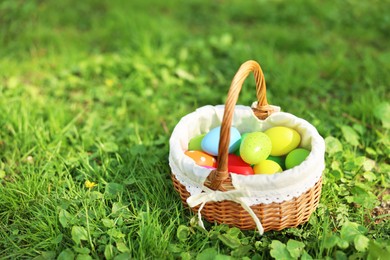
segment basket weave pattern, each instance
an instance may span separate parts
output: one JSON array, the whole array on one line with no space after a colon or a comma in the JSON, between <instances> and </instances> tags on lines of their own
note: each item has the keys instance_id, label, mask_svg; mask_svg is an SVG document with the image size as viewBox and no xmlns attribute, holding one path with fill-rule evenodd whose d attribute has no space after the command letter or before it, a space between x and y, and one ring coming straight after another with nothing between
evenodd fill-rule
<instances>
[{"instance_id":1,"label":"basket weave pattern","mask_svg":"<svg viewBox=\"0 0 390 260\"><path fill-rule=\"evenodd\" d=\"M228 161L228 149L230 137L230 129L232 122L234 108L243 83L248 75L253 72L256 84L257 106L253 110L256 117L263 120L273 112L272 107L268 105L266 97L266 87L263 73L258 63L254 61L246 61L239 69L233 79L228 93L223 117L221 127L219 149L217 161L218 168L212 171L204 183L205 186L213 190L226 191L234 190L231 179L230 174L227 169ZM320 199L322 184L322 178L320 178L316 184L298 197L280 203L258 204L250 207L256 215L261 221L264 231L275 230L280 230L291 227L295 227L308 221L310 216L318 205ZM256 224L248 212L238 203L227 200L216 202L207 202L201 211L202 216L210 222L214 222L226 224L237 227L244 230L251 230L256 228ZM173 172L172 177L175 190L179 193L184 206L188 206L187 200L191 195L184 186L178 181ZM199 206L191 208L194 212L198 212Z\"/></svg>"},{"instance_id":2,"label":"basket weave pattern","mask_svg":"<svg viewBox=\"0 0 390 260\"><path fill-rule=\"evenodd\" d=\"M264 231L277 230L281 230L285 228L295 227L308 221L312 213L318 205L321 193L322 178L316 184L316 185L300 196L291 200L280 203L262 204L258 204L250 207L261 220ZM237 227L243 230L254 230L256 227L255 223L247 211L243 209L241 205L235 202L226 200L219 202L208 202L203 208L201 212L202 216L208 221L212 223L215 222ZM172 178L175 190L179 193L183 204L188 208L188 205L186 201L190 194L184 186L172 174ZM195 213L199 210L199 206L190 209Z\"/></svg>"}]
</instances>

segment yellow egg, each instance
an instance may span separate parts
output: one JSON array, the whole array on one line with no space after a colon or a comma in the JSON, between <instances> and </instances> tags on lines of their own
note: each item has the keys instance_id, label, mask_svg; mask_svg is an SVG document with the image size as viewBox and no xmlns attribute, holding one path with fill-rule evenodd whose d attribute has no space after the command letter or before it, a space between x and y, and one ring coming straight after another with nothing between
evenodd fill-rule
<instances>
[{"instance_id":1,"label":"yellow egg","mask_svg":"<svg viewBox=\"0 0 390 260\"><path fill-rule=\"evenodd\" d=\"M255 165L253 169L255 174L272 174L283 171L279 164L271 160L264 160L259 163Z\"/></svg>"},{"instance_id":2,"label":"yellow egg","mask_svg":"<svg viewBox=\"0 0 390 260\"><path fill-rule=\"evenodd\" d=\"M295 130L294 129L282 126L277 126L266 130L264 133L270 138L272 145L271 153L269 153L273 156L279 156L287 154L294 149L297 148L300 143L301 139L301 137L299 133Z\"/></svg>"}]
</instances>

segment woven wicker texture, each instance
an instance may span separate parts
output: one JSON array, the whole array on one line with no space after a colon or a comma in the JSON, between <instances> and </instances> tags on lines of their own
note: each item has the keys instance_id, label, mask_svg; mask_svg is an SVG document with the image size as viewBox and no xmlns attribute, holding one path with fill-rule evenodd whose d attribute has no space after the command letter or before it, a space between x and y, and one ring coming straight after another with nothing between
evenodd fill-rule
<instances>
[{"instance_id":1,"label":"woven wicker texture","mask_svg":"<svg viewBox=\"0 0 390 260\"><path fill-rule=\"evenodd\" d=\"M220 141L219 145L218 168L210 173L204 184L207 187L213 190L227 191L235 189L231 181L230 173L227 171L228 159L228 150L233 112L244 81L252 71L254 75L256 84L257 107L253 109L254 114L260 119L265 119L273 112L272 107L268 105L266 97L266 86L264 76L259 64L254 61L246 61L239 69L233 79L228 93L225 105L225 109L221 125ZM320 197L322 184L321 178L314 186L300 196L281 203L259 204L250 207L261 221L264 231L275 230L280 230L290 227L295 227L302 223L307 222L311 214L318 205ZM201 211L202 216L210 222L222 223L237 227L244 230L255 229L256 225L253 219L245 209L239 204L232 201L225 200L218 202L207 202ZM188 206L186 201L190 194L182 184L172 175L174 186L179 193L182 201L184 205ZM199 206L191 208L194 212L198 212Z\"/></svg>"},{"instance_id":2,"label":"woven wicker texture","mask_svg":"<svg viewBox=\"0 0 390 260\"><path fill-rule=\"evenodd\" d=\"M285 228L295 227L308 221L310 216L318 205L320 199L322 180L321 178L316 184L316 185L297 198L281 203L261 204L250 206L257 216L261 219L264 231L277 230L281 230ZM201 212L203 217L208 221L212 223L215 222L237 227L243 230L254 230L256 225L253 219L246 210L244 210L240 204L230 201L225 200L220 202L210 202L205 205ZM182 184L172 174L172 178L175 189L180 195L183 204L188 207L186 201L190 194ZM199 210L199 206L190 209L195 213Z\"/></svg>"}]
</instances>

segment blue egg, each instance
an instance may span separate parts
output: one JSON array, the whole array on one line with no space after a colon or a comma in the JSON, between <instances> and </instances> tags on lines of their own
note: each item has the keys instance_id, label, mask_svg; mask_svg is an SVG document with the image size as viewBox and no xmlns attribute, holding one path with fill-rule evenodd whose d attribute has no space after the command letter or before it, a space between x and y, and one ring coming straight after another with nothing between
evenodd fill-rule
<instances>
[{"instance_id":1,"label":"blue egg","mask_svg":"<svg viewBox=\"0 0 390 260\"><path fill-rule=\"evenodd\" d=\"M216 156L218 155L218 151L220 135L220 130L221 126L214 128L207 133L202 140L201 145L203 151L209 154ZM232 127L231 126L230 132L229 153L233 153L239 148L241 140L241 136L239 132L236 128Z\"/></svg>"}]
</instances>

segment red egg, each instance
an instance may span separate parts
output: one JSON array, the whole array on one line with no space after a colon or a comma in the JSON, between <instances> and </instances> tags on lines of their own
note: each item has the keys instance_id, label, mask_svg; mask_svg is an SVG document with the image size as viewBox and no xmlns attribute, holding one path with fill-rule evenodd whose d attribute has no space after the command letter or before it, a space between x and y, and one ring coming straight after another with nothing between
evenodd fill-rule
<instances>
[{"instance_id":1,"label":"red egg","mask_svg":"<svg viewBox=\"0 0 390 260\"><path fill-rule=\"evenodd\" d=\"M200 151L186 151L185 154L194 160L197 165L207 167L211 167L215 168L216 166L216 159L212 156L204 152Z\"/></svg>"},{"instance_id":2,"label":"red egg","mask_svg":"<svg viewBox=\"0 0 390 260\"><path fill-rule=\"evenodd\" d=\"M255 173L254 172L251 166L244 161L243 161L241 157L234 154L229 154L228 157L228 171L231 172L244 175L252 175Z\"/></svg>"}]
</instances>

